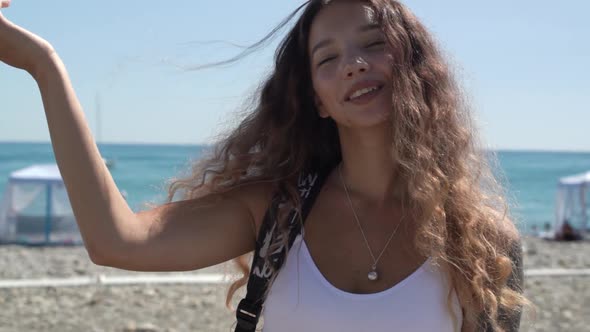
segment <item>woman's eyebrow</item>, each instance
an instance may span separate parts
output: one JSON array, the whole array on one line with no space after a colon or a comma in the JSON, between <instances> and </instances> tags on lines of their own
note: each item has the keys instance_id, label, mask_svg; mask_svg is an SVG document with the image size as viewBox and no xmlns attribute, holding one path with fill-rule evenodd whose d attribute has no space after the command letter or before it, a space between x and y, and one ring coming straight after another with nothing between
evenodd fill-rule
<instances>
[{"instance_id":1,"label":"woman's eyebrow","mask_svg":"<svg viewBox=\"0 0 590 332\"><path fill-rule=\"evenodd\" d=\"M321 41L316 44L312 49L311 53L311 57L313 57L316 51L318 51L320 48L325 47L334 42L333 39L328 38ZM357 30L359 32L364 32L373 30L377 29L381 29L379 25L375 23L371 23L359 27Z\"/></svg>"}]
</instances>

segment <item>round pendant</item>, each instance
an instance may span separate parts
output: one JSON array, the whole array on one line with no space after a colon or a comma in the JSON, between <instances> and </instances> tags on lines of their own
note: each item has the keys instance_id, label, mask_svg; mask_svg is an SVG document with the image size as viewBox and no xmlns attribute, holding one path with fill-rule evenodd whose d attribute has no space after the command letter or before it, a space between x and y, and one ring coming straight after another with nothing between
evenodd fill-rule
<instances>
[{"instance_id":1,"label":"round pendant","mask_svg":"<svg viewBox=\"0 0 590 332\"><path fill-rule=\"evenodd\" d=\"M368 279L372 281L374 281L378 279L378 275L376 271L372 271L368 273Z\"/></svg>"}]
</instances>

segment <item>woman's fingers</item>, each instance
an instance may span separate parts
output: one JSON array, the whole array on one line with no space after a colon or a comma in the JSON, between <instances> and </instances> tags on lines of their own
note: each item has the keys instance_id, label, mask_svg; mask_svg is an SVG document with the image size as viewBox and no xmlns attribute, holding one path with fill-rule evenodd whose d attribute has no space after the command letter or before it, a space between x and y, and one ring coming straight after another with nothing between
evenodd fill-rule
<instances>
[{"instance_id":1,"label":"woman's fingers","mask_svg":"<svg viewBox=\"0 0 590 332\"><path fill-rule=\"evenodd\" d=\"M12 1L9 0L0 0L0 8L5 8L10 6L10 2Z\"/></svg>"}]
</instances>

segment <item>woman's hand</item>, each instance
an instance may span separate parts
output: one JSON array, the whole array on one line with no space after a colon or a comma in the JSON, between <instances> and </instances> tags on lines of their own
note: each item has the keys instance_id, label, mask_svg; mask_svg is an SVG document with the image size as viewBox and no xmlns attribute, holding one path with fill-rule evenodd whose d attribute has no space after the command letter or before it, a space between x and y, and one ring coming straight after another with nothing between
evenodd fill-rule
<instances>
[{"instance_id":1,"label":"woman's hand","mask_svg":"<svg viewBox=\"0 0 590 332\"><path fill-rule=\"evenodd\" d=\"M41 67L43 62L51 56L54 52L53 48L48 42L36 35L14 24L4 17L0 10L0 61L5 63L10 66L25 70L35 77ZM0 0L0 8L7 8L10 4L10 0Z\"/></svg>"}]
</instances>

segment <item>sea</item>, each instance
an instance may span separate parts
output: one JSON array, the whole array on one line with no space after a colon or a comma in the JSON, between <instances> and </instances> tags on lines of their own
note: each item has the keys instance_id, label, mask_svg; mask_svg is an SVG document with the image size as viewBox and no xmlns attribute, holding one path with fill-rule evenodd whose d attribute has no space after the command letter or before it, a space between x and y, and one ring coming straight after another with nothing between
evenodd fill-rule
<instances>
[{"instance_id":1,"label":"sea","mask_svg":"<svg viewBox=\"0 0 590 332\"><path fill-rule=\"evenodd\" d=\"M559 178L590 171L590 152L520 151L495 151L499 163L498 168L510 202L511 212L520 230L525 233L531 233L534 228L542 229L546 223L553 224L557 185ZM146 203L157 204L165 202L168 182L172 178L186 175L190 170L190 165L200 158L210 147L205 145L159 145L133 144L100 144L99 149L103 157L114 162L111 173L119 189L126 192L128 204L135 211L146 209ZM39 163L56 163L51 145L47 143L12 143L0 142L0 193L4 192L8 178L11 172Z\"/></svg>"}]
</instances>

